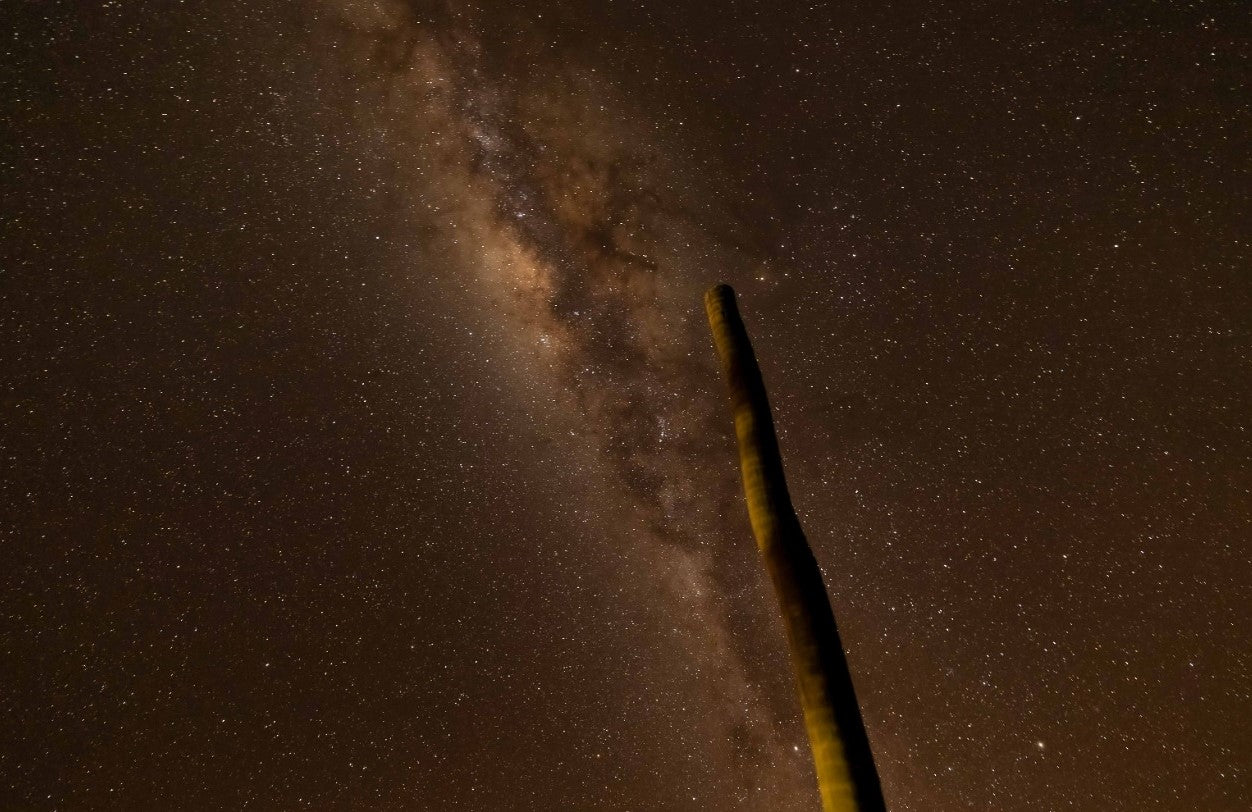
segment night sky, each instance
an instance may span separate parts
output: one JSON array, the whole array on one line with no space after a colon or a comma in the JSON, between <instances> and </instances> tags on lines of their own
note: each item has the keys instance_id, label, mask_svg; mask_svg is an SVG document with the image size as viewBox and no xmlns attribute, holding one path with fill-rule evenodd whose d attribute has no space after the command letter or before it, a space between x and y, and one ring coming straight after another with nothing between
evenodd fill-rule
<instances>
[{"instance_id":1,"label":"night sky","mask_svg":"<svg viewBox=\"0 0 1252 812\"><path fill-rule=\"evenodd\" d=\"M718 280L735 285L772 397L793 498L827 578L891 810L1244 810L1252 807L1252 280L1249 268L1252 16L1245 2L766 3L657 0L422 2L27 2L6 4L0 85L5 103L0 294L0 810L813 810L818 799L776 605L746 522L725 392L704 320L700 294Z\"/></svg>"}]
</instances>

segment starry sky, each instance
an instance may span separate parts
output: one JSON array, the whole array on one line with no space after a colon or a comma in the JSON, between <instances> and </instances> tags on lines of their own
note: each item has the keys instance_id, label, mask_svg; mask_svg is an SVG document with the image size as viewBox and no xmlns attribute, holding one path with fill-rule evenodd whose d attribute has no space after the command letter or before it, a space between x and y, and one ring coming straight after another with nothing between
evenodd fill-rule
<instances>
[{"instance_id":1,"label":"starry sky","mask_svg":"<svg viewBox=\"0 0 1252 812\"><path fill-rule=\"evenodd\" d=\"M1243 2L768 3L665 0L146 2L46 1L8 8L0 83L6 103L0 290L0 535L0 810L810 810L819 803L775 604L746 524L727 405L699 296L718 280L735 284L770 389L794 501L829 584L891 810L1240 810L1252 807L1252 563L1249 90L1252 18Z\"/></svg>"}]
</instances>

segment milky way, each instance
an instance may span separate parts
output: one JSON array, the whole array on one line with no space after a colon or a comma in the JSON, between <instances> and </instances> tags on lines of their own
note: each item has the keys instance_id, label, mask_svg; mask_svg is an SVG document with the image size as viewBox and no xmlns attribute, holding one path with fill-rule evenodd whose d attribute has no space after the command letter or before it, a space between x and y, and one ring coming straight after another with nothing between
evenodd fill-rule
<instances>
[{"instance_id":1,"label":"milky way","mask_svg":"<svg viewBox=\"0 0 1252 812\"><path fill-rule=\"evenodd\" d=\"M26 4L17 9L2 80L12 107L0 313L5 566L0 574L0 807L15 809L442 809L803 810L818 803L776 610L739 499L729 415L700 304L705 287L723 280L737 287L773 401L794 501L829 585L891 810L1245 810L1252 802L1247 763L1250 493L1247 103L1249 19L1238 3L1001 4L994 10L929 3L449 2L321 0L306 3Z\"/></svg>"},{"instance_id":2,"label":"milky way","mask_svg":"<svg viewBox=\"0 0 1252 812\"><path fill-rule=\"evenodd\" d=\"M715 380L696 304L703 288L721 275L746 276L769 264L767 253L723 237L737 226L729 214L694 202L702 190L669 156L691 149L622 99L588 67L533 52L544 40L523 18L491 62L476 34L487 18L469 8L442 8L423 19L402 3L378 9L341 8L345 48L356 50L363 73L385 70L376 116L366 115L366 126L392 128L395 149L418 164L411 192L426 205L414 224L450 241L456 274L483 286L512 340L532 348L521 369L544 375L546 394L571 410L573 432L604 467L599 492L581 496L607 529L595 544L624 547L634 566L618 589L645 590L650 622L670 627L683 651L678 666L691 672L703 754L744 805L812 805L812 783L798 759L794 723L780 727L776 712L746 669L743 646L726 627L736 600L763 602L755 570L745 571L745 557L720 552L746 545L742 521L725 522L738 508L722 396L709 388ZM542 82L498 71L498 64L525 64ZM776 641L770 648L775 682L784 673ZM648 742L658 732L626 721L633 734ZM762 612L745 607L735 618L741 625ZM779 711L795 714L791 702L773 700ZM665 648L659 643L656 656L675 665ZM579 554L597 559L602 554L592 546ZM773 790L758 801L762 784Z\"/></svg>"}]
</instances>

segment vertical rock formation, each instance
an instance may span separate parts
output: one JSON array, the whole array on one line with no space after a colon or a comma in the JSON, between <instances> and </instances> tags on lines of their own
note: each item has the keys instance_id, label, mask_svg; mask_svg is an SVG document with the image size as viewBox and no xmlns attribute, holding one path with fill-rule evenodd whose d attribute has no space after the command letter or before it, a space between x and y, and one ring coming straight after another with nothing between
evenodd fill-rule
<instances>
[{"instance_id":1,"label":"vertical rock formation","mask_svg":"<svg viewBox=\"0 0 1252 812\"><path fill-rule=\"evenodd\" d=\"M881 789L838 631L820 570L800 526L787 491L777 439L760 370L736 305L734 290L720 284L706 292L705 303L709 322L729 387L740 458L742 479L752 528L780 604L825 812L869 812L886 810Z\"/></svg>"}]
</instances>

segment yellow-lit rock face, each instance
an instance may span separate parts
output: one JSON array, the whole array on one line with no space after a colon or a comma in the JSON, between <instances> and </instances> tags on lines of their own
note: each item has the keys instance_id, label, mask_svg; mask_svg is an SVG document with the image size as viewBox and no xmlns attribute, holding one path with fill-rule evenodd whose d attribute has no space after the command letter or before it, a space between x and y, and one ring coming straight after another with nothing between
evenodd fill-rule
<instances>
[{"instance_id":1,"label":"yellow-lit rock face","mask_svg":"<svg viewBox=\"0 0 1252 812\"><path fill-rule=\"evenodd\" d=\"M760 371L736 305L734 290L720 284L706 292L705 301L707 315L728 384L739 451L742 480L752 528L780 604L825 812L861 812L886 809L832 612L820 572L798 522L787 491L777 439Z\"/></svg>"}]
</instances>

